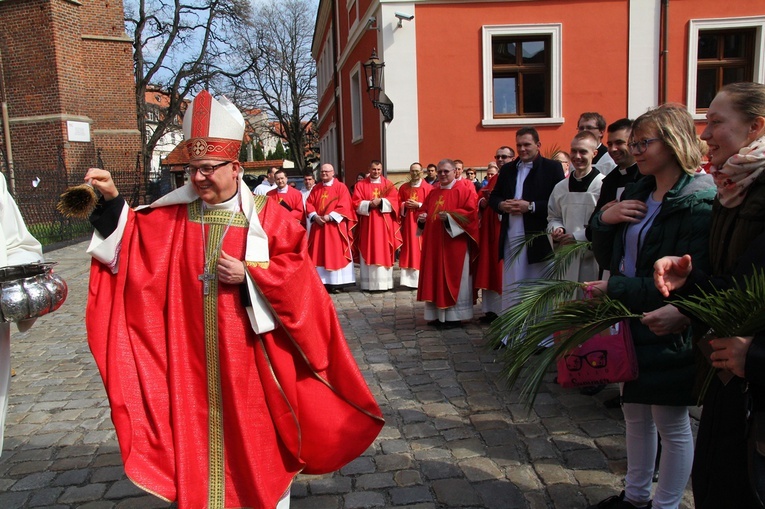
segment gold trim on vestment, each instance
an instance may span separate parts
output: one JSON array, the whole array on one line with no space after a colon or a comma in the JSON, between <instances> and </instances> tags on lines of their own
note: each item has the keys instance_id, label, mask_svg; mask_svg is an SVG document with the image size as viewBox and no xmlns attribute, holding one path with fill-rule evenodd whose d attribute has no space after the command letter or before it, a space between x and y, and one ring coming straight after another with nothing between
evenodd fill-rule
<instances>
[{"instance_id":1,"label":"gold trim on vestment","mask_svg":"<svg viewBox=\"0 0 765 509\"><path fill-rule=\"evenodd\" d=\"M222 394L219 351L218 316L218 295L217 264L222 246L221 240L227 229L228 225L245 228L249 226L246 216L240 211L231 215L233 211L213 209L204 211L204 221L208 226L206 252L209 264L204 269L208 273L217 275L210 286L209 294L203 296L203 312L205 339L208 409L208 444L209 448L208 459L208 509L223 509L225 505L225 455L223 429L223 398ZM188 204L188 218L190 222L201 223L201 199Z\"/></svg>"},{"instance_id":2,"label":"gold trim on vestment","mask_svg":"<svg viewBox=\"0 0 765 509\"><path fill-rule=\"evenodd\" d=\"M221 225L226 226L231 218L231 211L222 209L206 209L204 215L204 220L206 224L215 225ZM188 204L188 218L190 222L201 223L201 200L196 200ZM249 223L245 215L240 211L235 214L231 226L242 227L248 227Z\"/></svg>"}]
</instances>

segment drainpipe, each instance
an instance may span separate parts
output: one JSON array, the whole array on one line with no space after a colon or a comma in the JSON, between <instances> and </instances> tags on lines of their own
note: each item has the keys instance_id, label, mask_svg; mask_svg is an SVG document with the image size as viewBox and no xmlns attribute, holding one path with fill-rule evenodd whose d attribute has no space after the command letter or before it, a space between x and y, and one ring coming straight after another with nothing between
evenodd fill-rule
<instances>
[{"instance_id":1,"label":"drainpipe","mask_svg":"<svg viewBox=\"0 0 765 509\"><path fill-rule=\"evenodd\" d=\"M661 57L662 61L661 80L661 91L660 104L666 103L668 96L668 58L669 20L669 0L662 0L662 9L661 13L662 21L662 46Z\"/></svg>"},{"instance_id":2,"label":"drainpipe","mask_svg":"<svg viewBox=\"0 0 765 509\"><path fill-rule=\"evenodd\" d=\"M11 194L15 196L15 183L14 168L11 141L8 110L4 82L4 72L2 62L2 52L0 49L0 100L2 107L2 122L6 152L9 181L9 186Z\"/></svg>"}]
</instances>

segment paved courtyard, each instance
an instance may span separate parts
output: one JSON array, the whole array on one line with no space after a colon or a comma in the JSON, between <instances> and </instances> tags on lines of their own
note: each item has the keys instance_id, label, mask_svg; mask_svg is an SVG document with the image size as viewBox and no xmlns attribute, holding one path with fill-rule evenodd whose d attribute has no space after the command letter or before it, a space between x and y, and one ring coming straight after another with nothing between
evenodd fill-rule
<instances>
[{"instance_id":1,"label":"paved courtyard","mask_svg":"<svg viewBox=\"0 0 765 509\"><path fill-rule=\"evenodd\" d=\"M292 509L338 509L385 507L426 509L452 507L477 508L582 508L622 489L626 458L621 410L605 408L602 403L616 394L616 385L591 398L553 384L552 372L531 413L519 404L517 393L506 388L498 375L500 368L492 351L484 347L485 326L476 321L461 329L437 331L426 326L414 291L403 290L373 294L356 290L332 296L353 352L386 417L386 424L377 440L362 456L334 474L323 476L298 476L292 488ZM124 475L102 383L87 346L84 319L89 263L83 243L46 253L47 260L60 262L56 269L69 284L69 298L59 311L39 319L28 333L12 333L12 364L15 369L0 467L0 509L36 507L67 508L159 508L172 506L136 488ZM683 509L694 507L687 489Z\"/></svg>"}]
</instances>

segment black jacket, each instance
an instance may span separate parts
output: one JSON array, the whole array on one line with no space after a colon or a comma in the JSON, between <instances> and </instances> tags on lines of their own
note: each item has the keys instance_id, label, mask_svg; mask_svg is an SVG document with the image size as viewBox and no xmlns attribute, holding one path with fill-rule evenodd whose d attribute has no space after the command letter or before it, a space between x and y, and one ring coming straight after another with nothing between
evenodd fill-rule
<instances>
[{"instance_id":1,"label":"black jacket","mask_svg":"<svg viewBox=\"0 0 765 509\"><path fill-rule=\"evenodd\" d=\"M556 184L565 177L560 162L542 157L538 155L533 162L533 166L523 184L522 199L534 203L535 211L523 215L524 228L527 235L545 231L547 226L548 204L549 198ZM500 259L504 258L504 249L509 221L509 214L502 213L499 209L500 202L514 197L518 171L519 157L501 168L497 178L498 180L489 198L489 205L502 215L502 224L499 247L499 255ZM548 238L540 237L527 248L527 260L529 264L540 262L553 252Z\"/></svg>"}]
</instances>

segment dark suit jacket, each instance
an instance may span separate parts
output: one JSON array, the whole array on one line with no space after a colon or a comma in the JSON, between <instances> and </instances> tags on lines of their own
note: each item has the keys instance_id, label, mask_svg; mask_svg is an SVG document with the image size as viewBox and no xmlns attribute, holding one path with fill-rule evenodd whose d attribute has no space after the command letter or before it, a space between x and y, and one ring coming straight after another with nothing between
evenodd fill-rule
<instances>
[{"instance_id":1,"label":"dark suit jacket","mask_svg":"<svg viewBox=\"0 0 765 509\"><path fill-rule=\"evenodd\" d=\"M527 235L545 231L547 226L548 204L549 198L556 184L565 177L561 163L538 155L534 161L531 169L523 184L522 199L534 203L534 213L529 212L523 215L524 228ZM499 209L500 203L507 199L514 199L519 159L515 159L501 168L497 178L497 183L489 198L489 205L502 215L502 224L499 248L499 255L500 259L504 258L504 245L506 240L509 221L509 214L502 213ZM527 263L536 263L544 260L553 251L547 238L539 237L527 249Z\"/></svg>"}]
</instances>

